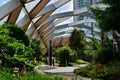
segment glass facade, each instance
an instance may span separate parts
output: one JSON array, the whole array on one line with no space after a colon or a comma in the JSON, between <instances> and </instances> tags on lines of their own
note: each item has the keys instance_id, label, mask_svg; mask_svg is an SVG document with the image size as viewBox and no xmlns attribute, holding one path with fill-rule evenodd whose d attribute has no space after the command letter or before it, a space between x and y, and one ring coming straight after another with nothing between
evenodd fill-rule
<instances>
[{"instance_id":1,"label":"glass facade","mask_svg":"<svg viewBox=\"0 0 120 80\"><path fill-rule=\"evenodd\" d=\"M93 32L93 31L95 27L95 26L94 22L89 21L93 19L89 16L76 16L75 19L75 21L78 21L85 20L86 22L75 27L81 28L79 29L83 30L87 37L88 36L96 36L94 37L99 38L99 35ZM96 3L97 2L101 1L99 0L74 0L74 8L75 10L79 9L77 10L84 8L88 6L90 6ZM93 30L85 29L84 26L89 27Z\"/></svg>"},{"instance_id":2,"label":"glass facade","mask_svg":"<svg viewBox=\"0 0 120 80\"><path fill-rule=\"evenodd\" d=\"M84 18L84 16L78 16L78 21L85 19Z\"/></svg>"},{"instance_id":3,"label":"glass facade","mask_svg":"<svg viewBox=\"0 0 120 80\"><path fill-rule=\"evenodd\" d=\"M96 2L99 2L101 0L96 0Z\"/></svg>"},{"instance_id":4,"label":"glass facade","mask_svg":"<svg viewBox=\"0 0 120 80\"><path fill-rule=\"evenodd\" d=\"M83 8L87 6L87 0L78 0L78 6L79 10L81 8Z\"/></svg>"}]
</instances>

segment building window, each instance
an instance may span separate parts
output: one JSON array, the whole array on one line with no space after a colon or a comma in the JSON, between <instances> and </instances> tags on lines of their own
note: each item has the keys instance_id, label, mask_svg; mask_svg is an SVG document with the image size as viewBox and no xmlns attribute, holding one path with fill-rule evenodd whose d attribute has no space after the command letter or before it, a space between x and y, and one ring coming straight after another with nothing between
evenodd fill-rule
<instances>
[{"instance_id":1,"label":"building window","mask_svg":"<svg viewBox=\"0 0 120 80\"><path fill-rule=\"evenodd\" d=\"M84 18L84 16L78 16L78 21L85 19Z\"/></svg>"},{"instance_id":2,"label":"building window","mask_svg":"<svg viewBox=\"0 0 120 80\"><path fill-rule=\"evenodd\" d=\"M87 0L78 0L78 6L79 10L81 8L83 8L87 6Z\"/></svg>"},{"instance_id":3,"label":"building window","mask_svg":"<svg viewBox=\"0 0 120 80\"><path fill-rule=\"evenodd\" d=\"M92 5L92 0L90 0L90 5Z\"/></svg>"},{"instance_id":4,"label":"building window","mask_svg":"<svg viewBox=\"0 0 120 80\"><path fill-rule=\"evenodd\" d=\"M99 2L101 0L96 0L96 2Z\"/></svg>"}]
</instances>

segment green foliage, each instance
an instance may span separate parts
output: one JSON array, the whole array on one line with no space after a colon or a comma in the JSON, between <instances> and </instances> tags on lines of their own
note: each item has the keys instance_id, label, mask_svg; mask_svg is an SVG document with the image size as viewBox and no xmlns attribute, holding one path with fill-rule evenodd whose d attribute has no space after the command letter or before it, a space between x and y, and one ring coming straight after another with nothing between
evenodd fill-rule
<instances>
[{"instance_id":1,"label":"green foliage","mask_svg":"<svg viewBox=\"0 0 120 80\"><path fill-rule=\"evenodd\" d=\"M96 62L99 63L104 63L104 64L109 62L110 61L114 60L114 56L113 49L112 45L108 45L110 46L104 46L100 48L99 49L96 55Z\"/></svg>"},{"instance_id":2,"label":"green foliage","mask_svg":"<svg viewBox=\"0 0 120 80\"><path fill-rule=\"evenodd\" d=\"M4 34L5 35L9 34L9 30L7 28L3 27L0 25L0 35Z\"/></svg>"},{"instance_id":3,"label":"green foliage","mask_svg":"<svg viewBox=\"0 0 120 80\"><path fill-rule=\"evenodd\" d=\"M111 62L107 65L97 64L93 65L91 64L85 67L82 67L75 70L74 73L78 74L78 75L90 77L94 79L97 78L108 80L119 80L120 73L119 75L120 67L120 62L114 61L112 62Z\"/></svg>"},{"instance_id":4,"label":"green foliage","mask_svg":"<svg viewBox=\"0 0 120 80\"><path fill-rule=\"evenodd\" d=\"M87 64L89 63L85 61L80 59L76 59L76 63L79 64Z\"/></svg>"},{"instance_id":5,"label":"green foliage","mask_svg":"<svg viewBox=\"0 0 120 80\"><path fill-rule=\"evenodd\" d=\"M69 46L71 47L71 49L77 50L75 51L82 50L84 47L84 42L85 38L84 37L84 33L82 31L75 29L74 30L71 34Z\"/></svg>"},{"instance_id":6,"label":"green foliage","mask_svg":"<svg viewBox=\"0 0 120 80\"><path fill-rule=\"evenodd\" d=\"M9 36L18 40L22 43L26 45L27 46L29 46L30 41L28 37L25 33L23 29L18 26L14 24L10 24L8 23L1 25L9 30Z\"/></svg>"},{"instance_id":7,"label":"green foliage","mask_svg":"<svg viewBox=\"0 0 120 80\"><path fill-rule=\"evenodd\" d=\"M104 34L104 32L112 31L113 37L113 41L116 41L117 43L118 48L120 47L119 44L118 38L120 38L113 32L118 31L116 32L120 33L120 22L119 24L120 16L120 1L118 0L101 0L100 4L101 3L106 5L106 8L105 9L97 7L94 8L90 8L93 13L95 16L95 18L97 22L98 27L101 29L102 37L101 35L102 39L102 43L99 49L97 50L96 55L96 62L99 63L105 64L108 63L113 60L118 60L119 62L120 58L120 54L119 49L116 53L116 49L115 46L112 45L114 45L113 42L109 41L107 37Z\"/></svg>"},{"instance_id":8,"label":"green foliage","mask_svg":"<svg viewBox=\"0 0 120 80\"><path fill-rule=\"evenodd\" d=\"M0 75L0 80L63 80L62 77L58 76L48 76L50 75L36 73L35 71L28 72L26 75L22 76L16 76L12 73L10 69L6 68L8 69L4 68L2 70L1 68Z\"/></svg>"},{"instance_id":9,"label":"green foliage","mask_svg":"<svg viewBox=\"0 0 120 80\"><path fill-rule=\"evenodd\" d=\"M39 74L33 71L32 72L28 72L25 76L21 77L20 76L20 80L64 80L59 76L51 76L44 74Z\"/></svg>"},{"instance_id":10,"label":"green foliage","mask_svg":"<svg viewBox=\"0 0 120 80\"><path fill-rule=\"evenodd\" d=\"M91 39L91 43L92 49L97 50L99 49L100 45L100 40L99 42L96 38L92 37Z\"/></svg>"},{"instance_id":11,"label":"green foliage","mask_svg":"<svg viewBox=\"0 0 120 80\"><path fill-rule=\"evenodd\" d=\"M42 61L42 57L44 56L47 51L46 47L45 46L42 41L38 41L32 40L30 44L31 48L34 49L35 53L33 56L34 56L37 61Z\"/></svg>"},{"instance_id":12,"label":"green foliage","mask_svg":"<svg viewBox=\"0 0 120 80\"><path fill-rule=\"evenodd\" d=\"M79 80L84 80L81 78L79 78Z\"/></svg>"},{"instance_id":13,"label":"green foliage","mask_svg":"<svg viewBox=\"0 0 120 80\"><path fill-rule=\"evenodd\" d=\"M58 56L56 56L57 58L60 62L59 61L60 66L66 66L66 60L69 60L69 50L65 48L60 48L54 53Z\"/></svg>"},{"instance_id":14,"label":"green foliage","mask_svg":"<svg viewBox=\"0 0 120 80\"><path fill-rule=\"evenodd\" d=\"M115 47L114 49L113 42L110 40L103 40L103 43L101 43L101 42L96 40L95 38L91 38L91 42L88 43L85 48L84 53L86 54L86 58L84 60L97 63L106 64L113 60L118 60L119 62L120 58L119 56L120 54L117 52L115 52Z\"/></svg>"},{"instance_id":15,"label":"green foliage","mask_svg":"<svg viewBox=\"0 0 120 80\"><path fill-rule=\"evenodd\" d=\"M76 57L81 58L82 58L82 57L84 54L85 40L84 33L82 31L75 29L74 30L71 34L71 36L69 40L70 41L69 45L71 49L74 49L77 53Z\"/></svg>"},{"instance_id":16,"label":"green foliage","mask_svg":"<svg viewBox=\"0 0 120 80\"><path fill-rule=\"evenodd\" d=\"M19 64L32 63L27 61L30 60L28 61L33 61L33 58L32 57L34 53L34 51L31 47L27 46L26 46L22 43L20 42L22 41L10 36L11 32L9 28L7 28L11 26L11 25L15 27L14 25L10 24L5 24L1 26L0 27L0 59L2 63L1 65L4 66L8 67L11 68L9 67L19 66ZM19 29L18 27L17 29ZM21 29L20 30L21 32Z\"/></svg>"},{"instance_id":17,"label":"green foliage","mask_svg":"<svg viewBox=\"0 0 120 80\"><path fill-rule=\"evenodd\" d=\"M118 53L114 51L115 49L112 42L110 41L107 42L103 44L104 45L99 46L99 48L96 53L95 58L96 63L107 64L111 61L116 60L120 61L118 60L120 60L120 55L118 51Z\"/></svg>"},{"instance_id":18,"label":"green foliage","mask_svg":"<svg viewBox=\"0 0 120 80\"><path fill-rule=\"evenodd\" d=\"M101 46L101 42L96 39L93 37L92 37L90 42L87 43L85 47L84 54L85 52L85 56L84 60L91 62L94 62L95 58L96 55L98 51Z\"/></svg>"},{"instance_id":19,"label":"green foliage","mask_svg":"<svg viewBox=\"0 0 120 80\"><path fill-rule=\"evenodd\" d=\"M120 32L120 27L119 29L120 25L120 21L119 23L120 19L120 1L119 0L113 1L115 0L101 0L101 3L106 5L108 6L104 9L101 9L97 7L95 8L91 8L91 11L94 13L96 21L97 21L98 25L100 28L101 29L104 31L116 30L116 31Z\"/></svg>"},{"instance_id":20,"label":"green foliage","mask_svg":"<svg viewBox=\"0 0 120 80\"><path fill-rule=\"evenodd\" d=\"M1 68L0 75L0 79L3 80L18 80L16 76L15 78L12 74L10 74L11 72L9 71L11 70L7 68L3 68L2 70Z\"/></svg>"},{"instance_id":21,"label":"green foliage","mask_svg":"<svg viewBox=\"0 0 120 80\"><path fill-rule=\"evenodd\" d=\"M75 60L75 56L73 56L77 53L71 49L70 48L69 46L64 46L60 48L59 48L54 51L54 55L55 55L60 64L60 66L66 66L66 63L68 66L68 63L74 61ZM66 62L67 60L67 64Z\"/></svg>"},{"instance_id":22,"label":"green foliage","mask_svg":"<svg viewBox=\"0 0 120 80\"><path fill-rule=\"evenodd\" d=\"M6 39L6 41L4 40L1 42L4 42L0 45L3 46L1 48L0 52L1 56L0 56L3 63L3 65L5 65L9 67L14 65L14 67L16 63L19 62L24 62L29 59L30 59L30 58L34 53L35 52L31 49L33 48L27 47L23 44L22 44L18 41L13 38L11 38L8 36L9 37L4 37L6 38L3 37L1 38L5 38L3 39L7 38ZM4 46L1 45L6 45Z\"/></svg>"},{"instance_id":23,"label":"green foliage","mask_svg":"<svg viewBox=\"0 0 120 80\"><path fill-rule=\"evenodd\" d=\"M38 60L40 60L40 56L42 53L40 49L40 42L37 42L32 40L30 44L31 48L34 49L35 53L33 56Z\"/></svg>"}]
</instances>

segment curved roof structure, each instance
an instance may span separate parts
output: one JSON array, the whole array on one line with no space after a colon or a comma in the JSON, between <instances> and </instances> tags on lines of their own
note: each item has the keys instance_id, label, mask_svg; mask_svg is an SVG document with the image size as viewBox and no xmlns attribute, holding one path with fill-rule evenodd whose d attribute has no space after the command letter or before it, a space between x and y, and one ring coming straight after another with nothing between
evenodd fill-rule
<instances>
[{"instance_id":1,"label":"curved roof structure","mask_svg":"<svg viewBox=\"0 0 120 80\"><path fill-rule=\"evenodd\" d=\"M60 13L53 14L53 12L57 9L72 0L58 0L55 2L51 4L48 3L52 0L9 0L8 2L0 6L0 24L3 24L5 22L18 24L19 26L23 27L23 28L26 32L26 34L30 36L30 38L38 40L41 39L43 40L47 48L48 46L49 40L52 40L53 42L53 46L65 45L66 44L69 42L70 32L64 32L66 31L58 32L62 29L66 29L65 28L71 27L85 23L87 21L83 20L71 23L60 25L58 27L58 24L68 19L73 16L82 15L89 16L93 17L92 16L88 10L87 8L79 9L80 10L71 11ZM92 30L93 29L88 26L84 25L82 27L86 29ZM100 35L100 32L96 31L94 31L95 33ZM90 20L94 22L96 21L94 20ZM54 33L55 32L57 33Z\"/></svg>"}]
</instances>

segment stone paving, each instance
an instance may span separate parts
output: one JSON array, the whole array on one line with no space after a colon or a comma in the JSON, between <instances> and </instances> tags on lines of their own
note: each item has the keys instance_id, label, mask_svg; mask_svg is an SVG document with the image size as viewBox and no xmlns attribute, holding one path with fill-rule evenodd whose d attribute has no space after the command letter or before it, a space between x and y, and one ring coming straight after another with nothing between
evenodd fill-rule
<instances>
[{"instance_id":1,"label":"stone paving","mask_svg":"<svg viewBox=\"0 0 120 80\"><path fill-rule=\"evenodd\" d=\"M81 80L80 77L81 79L81 77L76 75L73 73L74 69L79 68L77 67L56 67L45 65L43 66L37 66L38 70L42 71L44 73L51 75L58 75L58 74L62 76L64 79L65 80ZM83 80L92 80L89 78L82 77L82 79Z\"/></svg>"},{"instance_id":2,"label":"stone paving","mask_svg":"<svg viewBox=\"0 0 120 80\"><path fill-rule=\"evenodd\" d=\"M44 70L45 73L54 73L52 74L61 73L73 73L74 69L79 68L77 67L57 67L56 69Z\"/></svg>"}]
</instances>

